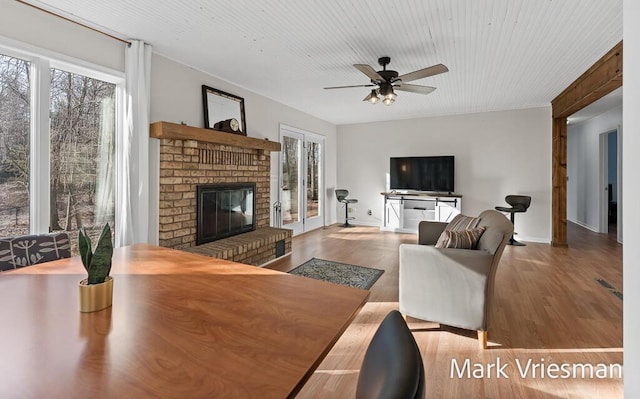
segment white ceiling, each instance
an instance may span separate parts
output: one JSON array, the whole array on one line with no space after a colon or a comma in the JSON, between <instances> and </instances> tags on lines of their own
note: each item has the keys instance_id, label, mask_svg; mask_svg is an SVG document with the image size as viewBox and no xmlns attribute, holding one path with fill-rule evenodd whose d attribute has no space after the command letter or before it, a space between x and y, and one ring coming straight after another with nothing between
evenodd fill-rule
<instances>
[{"instance_id":1,"label":"white ceiling","mask_svg":"<svg viewBox=\"0 0 640 399\"><path fill-rule=\"evenodd\" d=\"M120 37L140 39L152 44L155 52L335 124L345 124L440 115L545 106L590 66L622 39L622 0L612 0L274 0L266 2L251 0L93 0L46 0L31 2L103 29ZM399 91L397 101L390 106L372 105L361 100L369 93L366 88L323 90L326 86L367 84L369 79L351 65L359 63L369 64L378 70L377 59L382 56L391 56L390 68L402 74L438 63L447 65L451 72L411 82L439 88L428 96Z\"/></svg>"}]
</instances>

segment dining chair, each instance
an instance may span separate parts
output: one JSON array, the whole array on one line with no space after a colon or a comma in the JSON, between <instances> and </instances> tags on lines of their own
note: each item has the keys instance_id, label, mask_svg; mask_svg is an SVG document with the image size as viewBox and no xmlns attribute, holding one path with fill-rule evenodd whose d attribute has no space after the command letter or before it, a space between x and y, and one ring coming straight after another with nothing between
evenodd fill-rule
<instances>
[{"instance_id":1,"label":"dining chair","mask_svg":"<svg viewBox=\"0 0 640 399\"><path fill-rule=\"evenodd\" d=\"M29 235L5 238L0 238L0 271L9 270L69 257L71 256L69 235L65 232L59 233L55 233L36 235Z\"/></svg>"},{"instance_id":2,"label":"dining chair","mask_svg":"<svg viewBox=\"0 0 640 399\"><path fill-rule=\"evenodd\" d=\"M424 368L419 349L413 336L400 312L393 310L387 315L378 328L367 349L359 375L356 392L356 399L361 399L424 398Z\"/></svg>"}]
</instances>

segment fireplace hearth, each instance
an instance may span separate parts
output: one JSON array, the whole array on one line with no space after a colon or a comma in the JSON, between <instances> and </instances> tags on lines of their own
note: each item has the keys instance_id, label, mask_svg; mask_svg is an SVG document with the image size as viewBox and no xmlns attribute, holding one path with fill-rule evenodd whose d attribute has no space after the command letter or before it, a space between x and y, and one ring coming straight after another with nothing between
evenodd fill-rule
<instances>
[{"instance_id":1,"label":"fireplace hearth","mask_svg":"<svg viewBox=\"0 0 640 399\"><path fill-rule=\"evenodd\" d=\"M197 185L197 200L196 243L199 245L255 230L256 226L255 210L256 206L255 199L256 183L240 183L236 184L226 183L224 184Z\"/></svg>"}]
</instances>

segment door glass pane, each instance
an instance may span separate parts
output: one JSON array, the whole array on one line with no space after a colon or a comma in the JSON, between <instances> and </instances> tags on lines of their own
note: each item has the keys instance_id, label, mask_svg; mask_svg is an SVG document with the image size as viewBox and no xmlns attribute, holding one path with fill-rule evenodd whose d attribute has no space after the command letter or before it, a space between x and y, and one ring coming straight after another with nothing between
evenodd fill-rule
<instances>
[{"instance_id":1,"label":"door glass pane","mask_svg":"<svg viewBox=\"0 0 640 399\"><path fill-rule=\"evenodd\" d=\"M114 187L115 163L115 84L56 69L51 69L50 130L51 145L50 226L53 231L68 231L72 237L76 235L78 228L85 227L92 238L97 237L105 223L109 223L113 230L115 222L115 192Z\"/></svg>"},{"instance_id":2,"label":"door glass pane","mask_svg":"<svg viewBox=\"0 0 640 399\"><path fill-rule=\"evenodd\" d=\"M30 63L20 59L0 54L0 237L24 235L29 233L29 207L30 161L29 157L30 151Z\"/></svg>"},{"instance_id":3,"label":"door glass pane","mask_svg":"<svg viewBox=\"0 0 640 399\"><path fill-rule=\"evenodd\" d=\"M308 218L313 217L317 217L319 214L319 209L320 205L319 200L319 196L320 166L320 144L315 142L308 142L307 161L307 177L306 181L307 185L306 189L307 199L306 208L307 206L306 214Z\"/></svg>"},{"instance_id":4,"label":"door glass pane","mask_svg":"<svg viewBox=\"0 0 640 399\"><path fill-rule=\"evenodd\" d=\"M299 202L299 191L298 186L300 171L300 156L301 140L287 136L283 136L282 157L282 174L283 180L282 189L282 220L284 225L300 221Z\"/></svg>"}]
</instances>

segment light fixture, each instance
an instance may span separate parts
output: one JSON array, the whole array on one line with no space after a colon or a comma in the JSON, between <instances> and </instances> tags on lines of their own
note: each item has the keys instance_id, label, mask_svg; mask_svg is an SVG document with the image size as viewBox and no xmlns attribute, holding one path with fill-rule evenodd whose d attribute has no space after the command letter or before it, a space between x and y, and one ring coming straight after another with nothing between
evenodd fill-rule
<instances>
[{"instance_id":1,"label":"light fixture","mask_svg":"<svg viewBox=\"0 0 640 399\"><path fill-rule=\"evenodd\" d=\"M384 84L380 86L380 93L383 97L383 103L386 105L390 105L396 100L394 99L398 96L394 93L392 86L389 84Z\"/></svg>"},{"instance_id":2,"label":"light fixture","mask_svg":"<svg viewBox=\"0 0 640 399\"><path fill-rule=\"evenodd\" d=\"M379 100L378 94L376 89L374 89L370 91L372 92L362 101L367 101L371 103L372 104L376 104Z\"/></svg>"}]
</instances>

